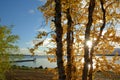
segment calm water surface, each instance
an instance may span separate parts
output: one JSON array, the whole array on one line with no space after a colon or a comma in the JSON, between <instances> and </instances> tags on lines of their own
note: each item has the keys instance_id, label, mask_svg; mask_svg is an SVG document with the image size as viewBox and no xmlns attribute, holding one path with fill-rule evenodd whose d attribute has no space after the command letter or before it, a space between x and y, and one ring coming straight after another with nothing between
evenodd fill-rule
<instances>
[{"instance_id":1,"label":"calm water surface","mask_svg":"<svg viewBox=\"0 0 120 80\"><path fill-rule=\"evenodd\" d=\"M52 68L58 67L57 66L55 62L50 63L52 62L48 61L47 56L32 56L26 55L28 56L25 56L21 59L24 60L31 60L35 58L36 60L35 61L21 62L15 62L15 65L23 66L34 67L38 67L43 66L43 68L47 67Z\"/></svg>"},{"instance_id":2,"label":"calm water surface","mask_svg":"<svg viewBox=\"0 0 120 80\"><path fill-rule=\"evenodd\" d=\"M53 68L57 67L56 62L52 62L52 63L48 61L47 56L38 56L34 55L36 56L32 56L26 55L28 56L25 56L21 59L24 60L30 60L36 58L36 61L24 62L15 62L15 65L23 66L34 67L38 67L43 66L44 69L46 67ZM109 60L112 59L112 56L107 56L108 61ZM118 64L120 64L120 61L115 62ZM52 56L51 55L51 57L52 57ZM120 56L119 55L119 57L120 57Z\"/></svg>"}]
</instances>

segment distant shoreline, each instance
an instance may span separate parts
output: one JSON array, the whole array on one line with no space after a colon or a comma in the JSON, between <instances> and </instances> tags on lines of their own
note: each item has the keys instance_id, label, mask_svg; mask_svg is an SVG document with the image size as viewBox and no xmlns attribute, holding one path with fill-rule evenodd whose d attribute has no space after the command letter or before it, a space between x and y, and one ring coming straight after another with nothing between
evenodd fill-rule
<instances>
[{"instance_id":1,"label":"distant shoreline","mask_svg":"<svg viewBox=\"0 0 120 80\"><path fill-rule=\"evenodd\" d=\"M18 62L31 62L32 60L32 62L36 61L36 58L32 59L22 60L10 61L11 63Z\"/></svg>"},{"instance_id":2,"label":"distant shoreline","mask_svg":"<svg viewBox=\"0 0 120 80\"><path fill-rule=\"evenodd\" d=\"M96 54L96 56L115 56L117 55L115 54ZM23 55L23 54L20 56L29 56L33 57L38 56L55 56L53 55ZM13 55L9 55L12 56L17 56L17 54L11 54ZM83 55L76 55L79 56L85 56ZM119 54L116 56L120 56L120 54Z\"/></svg>"}]
</instances>

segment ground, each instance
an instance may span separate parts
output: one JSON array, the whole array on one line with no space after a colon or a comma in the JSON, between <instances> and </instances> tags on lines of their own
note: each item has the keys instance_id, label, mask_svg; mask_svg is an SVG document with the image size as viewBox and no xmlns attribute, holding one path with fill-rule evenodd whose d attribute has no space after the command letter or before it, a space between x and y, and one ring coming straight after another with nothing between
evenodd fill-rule
<instances>
[{"instance_id":1,"label":"ground","mask_svg":"<svg viewBox=\"0 0 120 80\"><path fill-rule=\"evenodd\" d=\"M46 70L37 69L35 70L36 69L26 70L22 70L18 69L20 70L16 69L14 70L13 70L9 72L6 73L7 80L53 80L54 73L53 75L53 73L49 71L49 72Z\"/></svg>"},{"instance_id":2,"label":"ground","mask_svg":"<svg viewBox=\"0 0 120 80\"><path fill-rule=\"evenodd\" d=\"M55 79L53 78L57 76L56 75L52 73L52 70L44 69L26 69L28 70L22 69L14 69L6 73L7 80L57 80ZM97 72L95 76L94 77L95 79L93 80L120 80L120 75L116 75L110 72L107 73L110 73L110 77L105 77L101 72Z\"/></svg>"}]
</instances>

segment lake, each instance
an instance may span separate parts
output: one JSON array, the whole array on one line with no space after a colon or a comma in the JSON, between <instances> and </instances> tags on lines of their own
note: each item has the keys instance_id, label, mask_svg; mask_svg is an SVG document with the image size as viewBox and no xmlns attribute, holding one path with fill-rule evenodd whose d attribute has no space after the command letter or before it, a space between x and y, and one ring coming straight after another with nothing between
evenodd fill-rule
<instances>
[{"instance_id":1,"label":"lake","mask_svg":"<svg viewBox=\"0 0 120 80\"><path fill-rule=\"evenodd\" d=\"M47 56L42 56L44 55L40 56L35 55L35 56L26 55L24 56L23 57L21 60L31 60L35 58L37 60L33 61L30 61L26 62L28 61L24 62L15 62L14 64L19 66L23 66L34 67L32 68L37 67L43 66L43 68L47 67L52 68L58 67L57 66L55 62L50 63L52 62L48 61Z\"/></svg>"},{"instance_id":2,"label":"lake","mask_svg":"<svg viewBox=\"0 0 120 80\"><path fill-rule=\"evenodd\" d=\"M44 69L46 67L53 68L57 67L56 62L52 62L48 61L48 60L47 56L42 56L44 55L40 56L35 55L35 56L26 55L24 56L23 56L22 60L30 60L35 58L36 60L35 61L21 62L15 62L14 64L19 66L23 66L34 67L32 68L43 66ZM107 56L108 61L109 60L112 59L112 56ZM115 62L118 64L120 64L120 61ZM51 57L53 57L52 55Z\"/></svg>"}]
</instances>

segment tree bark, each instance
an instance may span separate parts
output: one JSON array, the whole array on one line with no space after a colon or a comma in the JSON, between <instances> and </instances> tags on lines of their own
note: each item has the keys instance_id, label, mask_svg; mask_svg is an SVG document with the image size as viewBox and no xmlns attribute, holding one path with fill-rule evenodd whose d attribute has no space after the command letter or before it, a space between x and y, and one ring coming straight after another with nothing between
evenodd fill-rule
<instances>
[{"instance_id":1,"label":"tree bark","mask_svg":"<svg viewBox=\"0 0 120 80\"><path fill-rule=\"evenodd\" d=\"M101 26L99 35L95 43L95 45L94 43L91 49L90 54L91 55L90 58L90 64L91 68L90 66L89 76L89 80L92 80L93 66L93 60L92 62L93 57L92 59L93 55L94 49L93 51L94 48L99 42L101 36L104 28L105 28L106 20L106 15L105 17L106 13L106 12L103 6L104 2L103 0L100 0L101 8L101 9L103 13L103 25Z\"/></svg>"},{"instance_id":2,"label":"tree bark","mask_svg":"<svg viewBox=\"0 0 120 80\"><path fill-rule=\"evenodd\" d=\"M93 48L95 47L92 47L90 51L90 65L89 76L89 80L90 80L94 79L92 78L93 74Z\"/></svg>"},{"instance_id":3,"label":"tree bark","mask_svg":"<svg viewBox=\"0 0 120 80\"><path fill-rule=\"evenodd\" d=\"M92 17L95 5L95 0L90 0L90 2L88 10L89 11L88 14L88 22L86 26L85 34L85 38L84 51L84 65L82 77L82 80L87 80L88 74L88 65L90 61L89 58L89 48L87 44L86 44L89 39L90 41L90 32L93 20Z\"/></svg>"},{"instance_id":4,"label":"tree bark","mask_svg":"<svg viewBox=\"0 0 120 80\"><path fill-rule=\"evenodd\" d=\"M57 61L58 70L59 80L65 80L66 78L64 66L63 61L63 51L62 47L63 49L62 39L63 29L61 25L61 1L59 0L55 0L55 20L56 34L56 41L57 47L56 51Z\"/></svg>"},{"instance_id":5,"label":"tree bark","mask_svg":"<svg viewBox=\"0 0 120 80\"><path fill-rule=\"evenodd\" d=\"M70 13L70 8L67 9L67 15L66 13L68 22L67 25L68 25L67 30L67 72L66 70L67 74L67 80L71 80L72 78L72 65L73 61L72 56L73 58L72 54L72 50L73 46L72 48L73 41L73 37L72 24L72 19Z\"/></svg>"}]
</instances>

